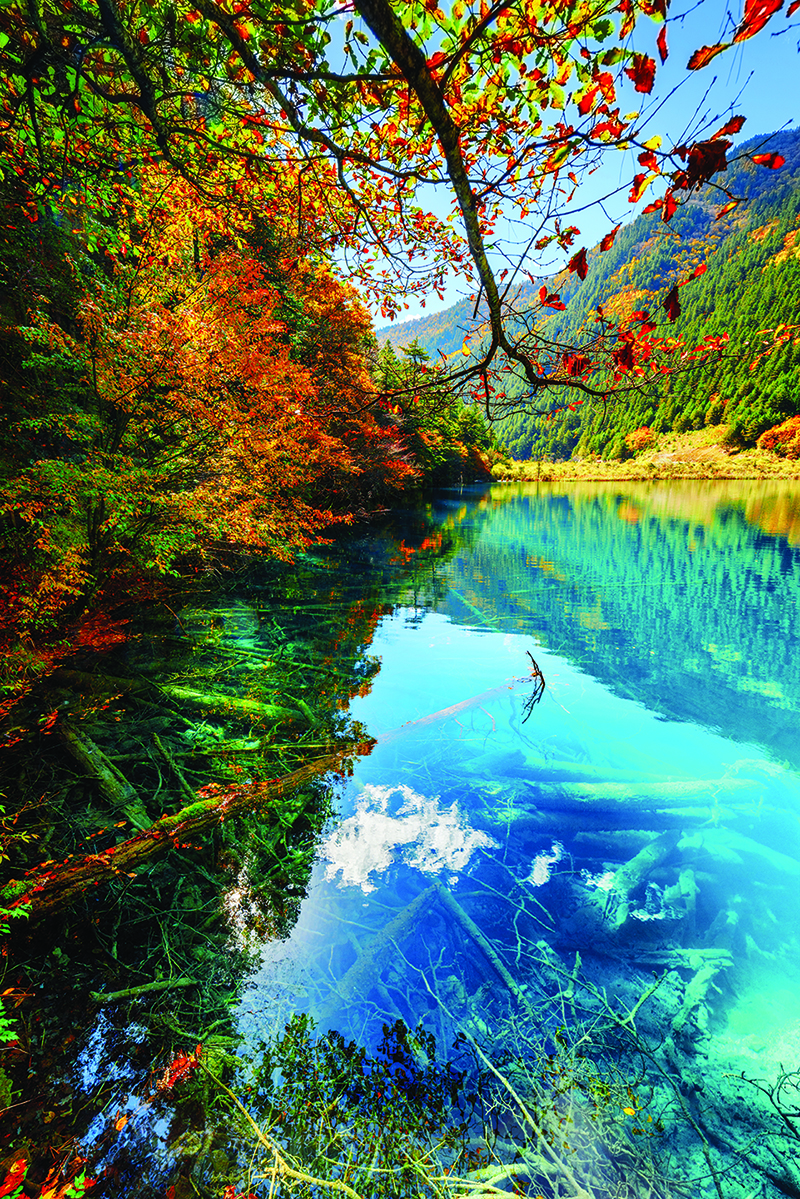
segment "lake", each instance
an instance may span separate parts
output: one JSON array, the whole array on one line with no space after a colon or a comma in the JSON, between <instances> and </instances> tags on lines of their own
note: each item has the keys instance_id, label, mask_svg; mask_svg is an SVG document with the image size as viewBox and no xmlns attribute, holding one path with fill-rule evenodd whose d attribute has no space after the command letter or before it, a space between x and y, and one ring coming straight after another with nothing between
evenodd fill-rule
<instances>
[{"instance_id":1,"label":"lake","mask_svg":"<svg viewBox=\"0 0 800 1199\"><path fill-rule=\"evenodd\" d=\"M230 953L247 964L229 1002L238 1041L227 1083L257 1120L269 1120L265 1136L229 1129L190 1142L122 1069L115 1101L95 1116L82 1141L87 1156L112 1165L122 1151L108 1148L108 1120L122 1118L126 1182L108 1194L189 1195L188 1179L206 1195L273 1194L280 1161L322 1169L360 1194L700 1195L800 1195L800 644L800 489L794 484L694 482L507 486L440 494L423 514L405 514L362 647L372 663L348 711L375 743L334 786L333 814L321 829L307 891L278 937L256 922L246 858L221 891ZM79 1039L72 1085L89 1091L111 1067L114 1031L103 1011ZM374 587L375 565L362 553L320 549L339 611L342 595L359 596L361 562ZM228 642L258 647L261 633L252 596L236 599L238 623ZM321 1187L283 1175L287 1192L323 1194ZM338 1069L339 1089L318 1079ZM175 1160L188 1160L176 1190ZM403 1160L402 1178L381 1174Z\"/></svg>"}]
</instances>

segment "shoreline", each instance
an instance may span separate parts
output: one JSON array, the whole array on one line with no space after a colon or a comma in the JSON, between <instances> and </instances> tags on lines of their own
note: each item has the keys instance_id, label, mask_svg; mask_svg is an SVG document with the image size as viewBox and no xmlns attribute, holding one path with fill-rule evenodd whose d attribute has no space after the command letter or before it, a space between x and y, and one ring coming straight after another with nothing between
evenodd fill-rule
<instances>
[{"instance_id":1,"label":"shoreline","mask_svg":"<svg viewBox=\"0 0 800 1199\"><path fill-rule=\"evenodd\" d=\"M729 455L722 451L713 455L693 456L692 452L658 453L624 461L605 461L598 459L569 460L564 462L537 461L517 462L498 462L492 466L492 482L640 482L686 480L709 481L741 480L800 481L800 461L791 461L761 450L748 450Z\"/></svg>"}]
</instances>

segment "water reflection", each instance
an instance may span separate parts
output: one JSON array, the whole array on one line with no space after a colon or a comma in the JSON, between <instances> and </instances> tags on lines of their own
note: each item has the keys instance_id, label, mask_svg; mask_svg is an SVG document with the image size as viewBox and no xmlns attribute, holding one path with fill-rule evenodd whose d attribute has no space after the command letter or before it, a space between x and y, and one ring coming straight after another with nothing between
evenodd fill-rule
<instances>
[{"instance_id":1,"label":"water reflection","mask_svg":"<svg viewBox=\"0 0 800 1199\"><path fill-rule=\"evenodd\" d=\"M800 491L797 486L735 483L702 484L577 485L568 490L551 485L518 485L493 490L491 510L473 514L482 531L475 553L456 556L445 572L450 594L440 608L460 623L528 632L607 683L618 693L637 698L669 717L705 721L744 739L757 738L782 758L800 763L800 740L796 735L800 680L800 650L797 615L800 592L800 551L796 548L800 517Z\"/></svg>"},{"instance_id":2,"label":"water reflection","mask_svg":"<svg viewBox=\"0 0 800 1199\"><path fill-rule=\"evenodd\" d=\"M600 1069L635 1069L662 1135L650 1194L668 1194L667 1174L693 1179L694 1193L714 1195L723 1174L748 1194L783 1195L798 1182L785 1162L795 1147L784 1119L741 1080L741 1070L779 1083L788 1062L800 1062L800 1011L786 999L800 987L800 790L797 735L800 676L796 639L800 554L794 546L798 493L760 485L747 495L728 485L502 488L480 503L443 506L442 520L470 540L413 582L405 601L378 624L372 648L383 664L371 691L353 701L351 712L379 741L341 790L341 817L329 832L296 927L287 942L265 944L239 1017L249 1054L298 1010L374 1049L384 1024L422 1022L445 1049L461 1037L496 1052L535 1087L529 1071L575 1037ZM525 1134L492 1122L482 1133L497 1161L519 1152ZM548 681L545 696L526 721L532 652ZM632 1132L648 1136L641 1093L619 1108L642 1122ZM736 1109L742 1122L731 1130L729 1112ZM627 1160L624 1137L614 1151Z\"/></svg>"}]
</instances>

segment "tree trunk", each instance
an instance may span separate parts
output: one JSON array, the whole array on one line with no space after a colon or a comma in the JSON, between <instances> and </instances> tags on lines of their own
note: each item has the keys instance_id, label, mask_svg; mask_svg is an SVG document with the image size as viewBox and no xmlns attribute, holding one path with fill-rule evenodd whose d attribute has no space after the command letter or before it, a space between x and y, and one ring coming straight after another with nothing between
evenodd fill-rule
<instances>
[{"instance_id":1,"label":"tree trunk","mask_svg":"<svg viewBox=\"0 0 800 1199\"><path fill-rule=\"evenodd\" d=\"M35 868L22 878L8 882L0 891L0 906L13 911L22 908L30 920L39 920L75 901L87 888L121 875L129 875L138 867L232 816L246 812L263 803L274 803L310 779L340 768L344 759L356 752L357 746L351 746L318 759L276 780L224 789L220 787L171 815L163 815L145 831L100 853L68 858L61 863L51 863ZM14 932L21 930L21 922L14 922Z\"/></svg>"}]
</instances>

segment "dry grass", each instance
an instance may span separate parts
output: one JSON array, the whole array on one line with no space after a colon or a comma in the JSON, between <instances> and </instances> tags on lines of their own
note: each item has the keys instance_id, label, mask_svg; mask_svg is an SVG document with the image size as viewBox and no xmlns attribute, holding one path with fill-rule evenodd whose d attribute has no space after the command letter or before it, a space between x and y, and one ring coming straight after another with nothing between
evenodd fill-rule
<instances>
[{"instance_id":1,"label":"dry grass","mask_svg":"<svg viewBox=\"0 0 800 1199\"><path fill-rule=\"evenodd\" d=\"M492 469L494 479L518 481L596 481L674 479L800 479L800 461L788 461L772 453L755 449L732 453L720 444L728 426L721 425L685 433L669 433L660 436L654 446L625 461L605 461L597 458L575 459L565 462L499 462Z\"/></svg>"}]
</instances>

